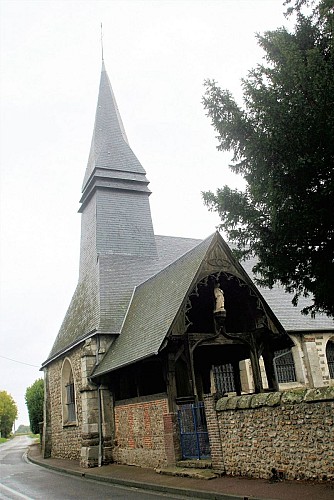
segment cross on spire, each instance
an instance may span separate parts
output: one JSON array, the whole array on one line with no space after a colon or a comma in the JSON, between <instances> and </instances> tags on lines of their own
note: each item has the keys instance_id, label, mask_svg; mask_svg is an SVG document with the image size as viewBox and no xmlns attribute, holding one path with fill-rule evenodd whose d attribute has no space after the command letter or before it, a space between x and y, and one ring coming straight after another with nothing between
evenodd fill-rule
<instances>
[{"instance_id":1,"label":"cross on spire","mask_svg":"<svg viewBox=\"0 0 334 500\"><path fill-rule=\"evenodd\" d=\"M102 21L101 24L101 47L102 63L104 60L103 44L103 30Z\"/></svg>"}]
</instances>

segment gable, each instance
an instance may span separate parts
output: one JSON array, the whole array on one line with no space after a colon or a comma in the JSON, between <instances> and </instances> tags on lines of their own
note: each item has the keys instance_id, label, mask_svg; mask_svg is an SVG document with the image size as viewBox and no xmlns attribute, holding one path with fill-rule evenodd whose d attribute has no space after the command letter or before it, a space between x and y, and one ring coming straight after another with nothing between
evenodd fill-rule
<instances>
[{"instance_id":1,"label":"gable","mask_svg":"<svg viewBox=\"0 0 334 500\"><path fill-rule=\"evenodd\" d=\"M211 236L148 280L136 287L118 339L112 345L102 361L95 370L93 376L97 376L147 357L158 354L160 348L201 264L206 252L212 241L213 237Z\"/></svg>"},{"instance_id":2,"label":"gable","mask_svg":"<svg viewBox=\"0 0 334 500\"><path fill-rule=\"evenodd\" d=\"M220 235L216 233L199 244L194 248L158 273L140 285L135 289L119 336L112 345L102 361L96 368L93 375L95 377L151 356L158 354L168 333L177 319L178 312L187 305L188 295L201 280L218 272L228 274L235 277L247 285L260 304L267 317L270 328L276 333L285 333L283 328L243 268L233 256L229 248Z\"/></svg>"}]
</instances>

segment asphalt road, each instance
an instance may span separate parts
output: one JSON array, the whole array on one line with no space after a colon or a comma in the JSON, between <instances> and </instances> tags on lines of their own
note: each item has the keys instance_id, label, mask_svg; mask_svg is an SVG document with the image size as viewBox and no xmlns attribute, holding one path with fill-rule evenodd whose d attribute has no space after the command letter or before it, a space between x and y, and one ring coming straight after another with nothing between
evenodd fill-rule
<instances>
[{"instance_id":1,"label":"asphalt road","mask_svg":"<svg viewBox=\"0 0 334 500\"><path fill-rule=\"evenodd\" d=\"M111 499L144 500L179 499L184 497L156 493L144 492L135 488L128 488L101 483L87 479L58 473L30 463L26 459L26 449L32 441L28 436L18 436L12 440L0 445L0 499L13 500L34 500L38 499L49 500L94 499Z\"/></svg>"}]
</instances>

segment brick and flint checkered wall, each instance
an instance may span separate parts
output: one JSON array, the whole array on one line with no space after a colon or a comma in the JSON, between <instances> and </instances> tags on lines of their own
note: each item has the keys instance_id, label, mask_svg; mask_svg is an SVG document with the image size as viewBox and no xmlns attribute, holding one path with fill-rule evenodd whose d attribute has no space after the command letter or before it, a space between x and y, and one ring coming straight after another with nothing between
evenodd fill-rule
<instances>
[{"instance_id":1,"label":"brick and flint checkered wall","mask_svg":"<svg viewBox=\"0 0 334 500\"><path fill-rule=\"evenodd\" d=\"M273 476L273 469L284 478L292 480L301 480L334 481L334 387L316 389L303 389L291 391L222 398L216 403L213 396L206 396L205 403L213 466L231 476L242 476L268 479Z\"/></svg>"},{"instance_id":2,"label":"brick and flint checkered wall","mask_svg":"<svg viewBox=\"0 0 334 500\"><path fill-rule=\"evenodd\" d=\"M115 433L113 451L113 460L117 463L147 467L156 467L166 465L168 461L166 452L164 427L168 412L168 405L167 398L165 394L136 398L116 402L115 407Z\"/></svg>"}]
</instances>

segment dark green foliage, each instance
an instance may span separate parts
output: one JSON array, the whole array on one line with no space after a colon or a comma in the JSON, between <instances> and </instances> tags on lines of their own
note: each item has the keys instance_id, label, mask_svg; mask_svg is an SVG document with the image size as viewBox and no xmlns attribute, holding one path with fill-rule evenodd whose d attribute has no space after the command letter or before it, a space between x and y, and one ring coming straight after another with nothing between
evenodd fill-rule
<instances>
[{"instance_id":1,"label":"dark green foliage","mask_svg":"<svg viewBox=\"0 0 334 500\"><path fill-rule=\"evenodd\" d=\"M16 404L11 395L4 391L0 391L0 430L2 438L7 438L10 436L14 422L17 417L18 413Z\"/></svg>"},{"instance_id":2,"label":"dark green foliage","mask_svg":"<svg viewBox=\"0 0 334 500\"><path fill-rule=\"evenodd\" d=\"M245 191L233 190L226 186L214 193L208 191L202 194L208 209L217 211L221 218L221 227L227 234L229 240L236 243L238 257L257 254L258 264L254 267L259 283L269 287L279 281L288 291L294 293L294 305L301 295L313 295L313 300L303 313L322 311L334 316L334 219L333 215L334 195L334 0L313 1L297 0L291 9L297 16L293 33L282 28L256 36L265 53L264 63L251 70L242 82L244 103L242 107L236 103L229 91L220 89L214 81L205 81L206 91L203 102L218 136L220 150L231 150L234 154L231 169L246 179ZM302 12L304 4L313 6L313 11L307 15Z\"/></svg>"},{"instance_id":3,"label":"dark green foliage","mask_svg":"<svg viewBox=\"0 0 334 500\"><path fill-rule=\"evenodd\" d=\"M39 423L43 421L43 413L44 391L44 384L43 379L37 379L31 386L27 388L25 396L26 403L28 410L31 431L35 434L39 434Z\"/></svg>"}]
</instances>

